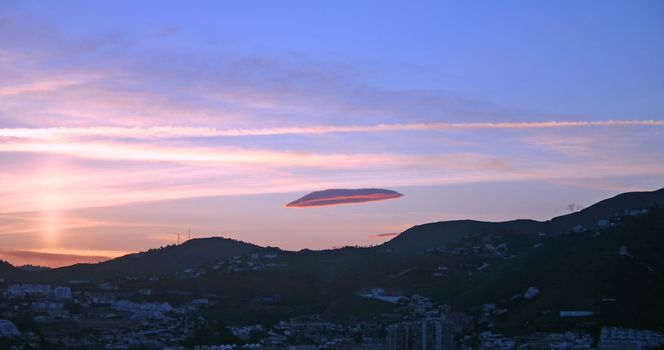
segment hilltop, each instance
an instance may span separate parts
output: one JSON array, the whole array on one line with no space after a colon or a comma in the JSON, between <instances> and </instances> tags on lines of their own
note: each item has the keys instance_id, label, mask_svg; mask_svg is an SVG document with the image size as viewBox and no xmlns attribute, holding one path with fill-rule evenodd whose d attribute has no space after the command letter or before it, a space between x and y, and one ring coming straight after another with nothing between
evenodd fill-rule
<instances>
[{"instance_id":1,"label":"hilltop","mask_svg":"<svg viewBox=\"0 0 664 350\"><path fill-rule=\"evenodd\" d=\"M468 220L445 221L414 226L382 245L381 247L399 253L419 253L432 248L443 248L470 236L514 235L558 234L568 232L575 229L581 230L595 228L601 220L609 220L613 217L621 215L632 209L650 208L654 205L664 205L664 188L655 191L645 192L634 192L624 193L597 203L580 211L557 217L547 221L523 220L516 220L504 222L487 222Z\"/></svg>"},{"instance_id":2,"label":"hilltop","mask_svg":"<svg viewBox=\"0 0 664 350\"><path fill-rule=\"evenodd\" d=\"M99 263L83 263L54 269L34 271L24 271L30 273L21 275L26 279L35 281L44 280L52 281L54 280L81 279L85 280L115 276L120 277L131 277L146 276L155 274L170 273L190 267L195 267L217 260L264 250L268 249L253 244L231 239L219 237L209 237L189 240L179 245L171 245L138 253L130 254Z\"/></svg>"}]
</instances>

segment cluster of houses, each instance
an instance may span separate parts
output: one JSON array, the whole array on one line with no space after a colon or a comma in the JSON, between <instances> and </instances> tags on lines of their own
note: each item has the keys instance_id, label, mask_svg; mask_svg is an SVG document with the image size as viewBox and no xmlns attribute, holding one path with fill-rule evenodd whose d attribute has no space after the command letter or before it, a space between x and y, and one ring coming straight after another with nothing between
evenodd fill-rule
<instances>
[{"instance_id":1,"label":"cluster of houses","mask_svg":"<svg viewBox=\"0 0 664 350\"><path fill-rule=\"evenodd\" d=\"M453 311L447 306L437 304L430 299L419 295L403 295L397 290L374 288L357 293L360 297L373 299L394 305L393 322L377 321L339 324L326 320L316 315L283 320L270 325L262 324L228 327L229 331L244 344L193 345L198 349L374 349L401 350L430 349L499 349L510 350L541 349L649 349L664 345L664 332L618 328L602 328L599 337L577 332L553 333L539 332L526 336L509 337L489 330L492 323L484 321L504 312L494 304L483 304L480 314L474 317ZM146 301L144 293L134 293L135 298L126 298L126 294L117 293L112 285L101 285L103 292L96 293L73 291L71 287L27 284L12 284L2 291L4 300L0 301L0 339L16 340L16 344L37 347L43 343L61 347L87 348L128 349L134 347L184 349L197 323L205 319L197 312L211 304L210 300L197 298L177 307L165 302ZM30 316L40 329L40 335L30 328L21 329L10 320L19 316ZM536 298L540 292L539 287L531 286L518 297L526 299Z\"/></svg>"},{"instance_id":2,"label":"cluster of houses","mask_svg":"<svg viewBox=\"0 0 664 350\"><path fill-rule=\"evenodd\" d=\"M127 349L133 347L142 347L162 348L169 345L183 343L194 324L187 324L188 315L185 307L176 308L167 303L126 300L118 293L105 291L97 293L74 291L69 286L53 286L42 284L12 284L2 291L3 299L0 303L0 337L18 345L37 348L47 346L67 348L108 348ZM21 330L11 319L29 319L29 325Z\"/></svg>"},{"instance_id":3,"label":"cluster of houses","mask_svg":"<svg viewBox=\"0 0 664 350\"><path fill-rule=\"evenodd\" d=\"M571 350L597 349L602 350L642 350L659 348L664 345L664 333L653 331L611 327L603 327L597 340L589 333L570 332L560 333L537 332L528 336L521 336L510 338L498 333L484 332L479 334L480 344L479 349L484 350L546 350L550 349Z\"/></svg>"},{"instance_id":4,"label":"cluster of houses","mask_svg":"<svg viewBox=\"0 0 664 350\"><path fill-rule=\"evenodd\" d=\"M620 213L616 214L611 217L607 219L601 219L596 222L594 228L601 229L605 229L619 225L624 217L635 217L647 214L649 213L649 209L645 208L634 208L630 209L625 209ZM591 227L587 227L583 225L579 224L572 227L572 232L576 233L580 233L588 231Z\"/></svg>"},{"instance_id":5,"label":"cluster of houses","mask_svg":"<svg viewBox=\"0 0 664 350\"><path fill-rule=\"evenodd\" d=\"M539 332L526 336L522 336L511 338L503 336L502 334L487 331L480 333L479 338L480 342L479 349L484 350L543 350L555 349L568 350L596 349L594 346L594 339L591 334L573 332L557 333Z\"/></svg>"},{"instance_id":6,"label":"cluster of houses","mask_svg":"<svg viewBox=\"0 0 664 350\"><path fill-rule=\"evenodd\" d=\"M231 258L219 261L212 265L212 269L230 272L255 271L266 269L283 269L288 267L288 263L280 262L278 260L279 254L276 252L270 252L266 253L252 253L245 256L238 255Z\"/></svg>"}]
</instances>

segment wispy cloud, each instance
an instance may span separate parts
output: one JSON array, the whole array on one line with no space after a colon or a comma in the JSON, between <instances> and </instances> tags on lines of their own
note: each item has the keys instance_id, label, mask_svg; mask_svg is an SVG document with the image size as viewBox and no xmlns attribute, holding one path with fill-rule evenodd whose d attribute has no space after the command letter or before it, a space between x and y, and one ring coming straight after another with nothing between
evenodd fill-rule
<instances>
[{"instance_id":1,"label":"wispy cloud","mask_svg":"<svg viewBox=\"0 0 664 350\"><path fill-rule=\"evenodd\" d=\"M538 129L561 128L604 127L644 126L660 127L664 125L664 120L601 120L597 121L552 121L530 122L489 122L467 123L448 123L444 122L428 123L388 124L340 126L325 125L302 127L287 127L247 129L236 128L230 129L167 126L153 127L97 127L71 128L65 127L43 128L0 128L0 137L5 137L35 139L61 139L81 137L131 138L144 139L216 137L266 136L285 135L340 133L373 133L418 130L436 130L440 131L460 129Z\"/></svg>"},{"instance_id":2,"label":"wispy cloud","mask_svg":"<svg viewBox=\"0 0 664 350\"><path fill-rule=\"evenodd\" d=\"M123 255L127 254L127 252L121 251L103 251L83 250L61 249L22 250L12 250L2 249L0 252L0 257L15 265L31 264L36 265L54 267L58 267L70 265L76 263L95 263L111 259Z\"/></svg>"},{"instance_id":3,"label":"wispy cloud","mask_svg":"<svg viewBox=\"0 0 664 350\"><path fill-rule=\"evenodd\" d=\"M123 160L132 161L172 162L189 163L207 163L266 166L301 167L325 169L335 169L418 166L425 165L434 168L440 165L450 168L470 168L499 169L509 167L509 164L478 154L466 153L434 155L382 154L355 153L351 154L319 153L304 151L276 151L234 147L163 146L147 144L88 142L0 142L0 152L24 152L46 154L57 154L90 159L119 161Z\"/></svg>"},{"instance_id":4,"label":"wispy cloud","mask_svg":"<svg viewBox=\"0 0 664 350\"><path fill-rule=\"evenodd\" d=\"M373 238L388 238L397 236L401 233L394 232L390 232L392 233L383 233L371 235L368 237Z\"/></svg>"}]
</instances>

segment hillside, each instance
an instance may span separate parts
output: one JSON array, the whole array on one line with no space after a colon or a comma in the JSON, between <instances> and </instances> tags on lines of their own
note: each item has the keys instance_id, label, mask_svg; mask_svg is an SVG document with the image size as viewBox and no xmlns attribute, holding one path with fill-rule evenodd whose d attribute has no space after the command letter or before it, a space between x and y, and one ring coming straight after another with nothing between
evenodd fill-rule
<instances>
[{"instance_id":1,"label":"hillside","mask_svg":"<svg viewBox=\"0 0 664 350\"><path fill-rule=\"evenodd\" d=\"M0 277L9 277L14 275L19 272L13 265L8 262L1 260L0 261Z\"/></svg>"},{"instance_id":2,"label":"hillside","mask_svg":"<svg viewBox=\"0 0 664 350\"><path fill-rule=\"evenodd\" d=\"M636 208L648 208L654 205L664 205L664 189L650 192L636 192L624 193L597 203L589 207L577 212L557 217L544 222L531 220L516 220L504 222L487 222L468 220L446 221L426 224L415 226L405 231L396 237L380 246L381 249L386 249L399 253L415 254L424 252L428 249L442 249L463 239L472 236L510 235L535 235L540 233L555 234L568 232L578 225L590 228L594 227L600 219L608 219L629 209Z\"/></svg>"},{"instance_id":3,"label":"hillside","mask_svg":"<svg viewBox=\"0 0 664 350\"><path fill-rule=\"evenodd\" d=\"M226 238L216 237L193 239L179 245L172 245L160 248L127 255L103 262L94 264L80 264L44 271L35 271L30 275L24 274L24 276L30 276L32 280L46 279L51 280L84 279L92 279L106 278L114 276L121 277L138 277L152 274L171 273L189 268L193 268L214 261L265 249L256 245Z\"/></svg>"},{"instance_id":4,"label":"hillside","mask_svg":"<svg viewBox=\"0 0 664 350\"><path fill-rule=\"evenodd\" d=\"M378 249L350 248L326 251L282 252L274 262L285 267L237 272L204 268L209 273L184 283L178 278L164 279L152 285L159 290L177 290L218 296L222 301L205 317L215 317L228 324L244 324L307 314L321 314L333 320L383 319L389 322L394 322L395 305L358 297L359 291L382 287L406 295L418 294L429 297L441 304L449 304L455 309L481 318L483 304L495 304L498 309L509 310L503 315L492 315L495 328L510 334L529 333L542 329L559 330L582 328L595 329L587 324L624 326L651 329L664 329L660 315L664 312L664 305L658 302L659 295L664 295L664 262L660 253L664 246L664 209L654 209L648 214L636 217L625 217L620 225L602 230L556 235L500 235L490 242L483 237L471 237L449 245L446 251L435 250L419 254L397 254ZM559 318L558 313L564 310L586 310L596 315L582 320ZM541 291L534 299L524 299L523 294L530 287L537 287ZM497 246L504 243L505 251L484 250L485 245ZM626 247L628 255L618 254L622 246ZM272 300L267 303L256 301L266 297ZM483 247L475 252L472 247Z\"/></svg>"},{"instance_id":5,"label":"hillside","mask_svg":"<svg viewBox=\"0 0 664 350\"><path fill-rule=\"evenodd\" d=\"M625 209L648 208L654 205L664 206L664 188L655 191L633 192L624 193L601 201L583 210L554 218L548 222L556 226L569 229L576 225L582 225L590 227L596 224L599 220L608 219L615 215L621 214Z\"/></svg>"},{"instance_id":6,"label":"hillside","mask_svg":"<svg viewBox=\"0 0 664 350\"><path fill-rule=\"evenodd\" d=\"M422 253L429 249L444 249L454 244L471 236L479 236L509 234L535 234L540 232L551 231L551 224L530 220L517 220L505 222L487 222L468 220L459 220L457 221L448 221L425 224L412 227L391 240L379 246L380 249L386 249L398 253L402 253L417 254Z\"/></svg>"},{"instance_id":7,"label":"hillside","mask_svg":"<svg viewBox=\"0 0 664 350\"><path fill-rule=\"evenodd\" d=\"M513 258L491 266L459 282L456 293L448 301L460 307L466 307L486 303L493 303L510 311L508 316L501 320L501 326L507 330L521 329L526 326L533 330L558 328L565 329L579 320L562 320L557 313L562 310L586 310L595 313L591 320L599 324L638 328L648 327L664 329L664 322L660 315L664 312L664 304L658 301L664 293L664 259L661 254L664 244L664 210L658 209L647 215L636 217L624 217L621 225L610 229L551 237L546 237ZM531 286L539 287L540 293L530 301L521 296ZM435 287L428 292L436 294Z\"/></svg>"}]
</instances>

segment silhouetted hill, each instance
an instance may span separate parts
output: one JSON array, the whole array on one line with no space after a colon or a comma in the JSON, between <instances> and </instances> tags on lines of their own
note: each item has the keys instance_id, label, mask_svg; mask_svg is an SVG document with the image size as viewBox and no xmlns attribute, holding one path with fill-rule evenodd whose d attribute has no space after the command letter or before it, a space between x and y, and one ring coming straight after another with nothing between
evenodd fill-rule
<instances>
[{"instance_id":1,"label":"silhouetted hill","mask_svg":"<svg viewBox=\"0 0 664 350\"><path fill-rule=\"evenodd\" d=\"M636 192L622 194L600 202L578 212L562 216L543 222L531 220L516 220L504 222L487 222L468 220L446 221L414 226L388 242L369 250L340 249L318 252L306 250L288 253L294 256L302 257L302 263L306 264L309 258L314 259L325 257L327 266L340 266L336 261L358 259L358 265L364 261L359 256L377 258L375 253L391 253L411 255L418 255L434 251L447 252L465 242L483 243L498 237L504 242L509 243L511 253L518 252L527 247L531 239L539 234L553 234L569 232L575 225L585 225L590 227L602 219L607 219L630 208L646 208L656 204L664 205L664 189L651 192ZM175 245L128 255L97 264L81 264L44 271L20 271L12 266L0 266L0 275L7 276L9 272L16 275L27 276L29 280L101 279L111 276L123 277L175 272L197 267L234 256L246 255L252 252L268 249L252 244L225 238L215 237L191 240L179 245ZM336 270L326 267L325 275L337 274ZM395 259L390 259L381 263L393 263ZM366 263L377 264L368 259Z\"/></svg>"},{"instance_id":2,"label":"silhouetted hill","mask_svg":"<svg viewBox=\"0 0 664 350\"><path fill-rule=\"evenodd\" d=\"M189 268L194 268L206 263L239 255L244 255L252 252L267 249L256 245L222 237L192 239L179 245L172 245L139 253L131 254L107 261L95 264L79 264L46 271L51 276L69 276L69 278L86 278L93 275L137 276L158 273L169 273Z\"/></svg>"},{"instance_id":3,"label":"silhouetted hill","mask_svg":"<svg viewBox=\"0 0 664 350\"><path fill-rule=\"evenodd\" d=\"M0 278L15 278L21 275L23 271L21 271L8 262L3 260L0 260Z\"/></svg>"},{"instance_id":4,"label":"silhouetted hill","mask_svg":"<svg viewBox=\"0 0 664 350\"><path fill-rule=\"evenodd\" d=\"M557 217L545 222L530 220L516 220L504 222L488 222L468 220L446 221L426 224L415 226L405 231L391 240L379 246L379 249L387 249L399 253L421 253L429 249L443 248L471 236L508 235L535 235L539 233L551 234L568 232L578 225L589 227L596 225L599 219L607 219L628 209L637 208L648 208L656 204L664 205L664 189L650 192L633 192L621 194L599 202L581 211Z\"/></svg>"},{"instance_id":5,"label":"silhouetted hill","mask_svg":"<svg viewBox=\"0 0 664 350\"><path fill-rule=\"evenodd\" d=\"M569 229L576 225L592 226L596 224L598 220L611 218L612 216L621 214L624 210L629 209L648 208L654 205L664 205L664 188L655 191L631 192L620 194L611 198L603 200L583 210L554 218L550 222L557 226Z\"/></svg>"},{"instance_id":6,"label":"silhouetted hill","mask_svg":"<svg viewBox=\"0 0 664 350\"><path fill-rule=\"evenodd\" d=\"M37 265L25 264L27 265L23 265L16 267L16 268L23 271L43 271L51 269L50 267L41 266Z\"/></svg>"},{"instance_id":7,"label":"silhouetted hill","mask_svg":"<svg viewBox=\"0 0 664 350\"><path fill-rule=\"evenodd\" d=\"M481 235L510 234L539 233L550 226L549 224L531 220L517 220L505 222L488 222L468 220L459 220L455 221L445 221L415 226L405 231L391 240L378 247L400 253L421 253L429 249L445 248L470 236Z\"/></svg>"},{"instance_id":8,"label":"silhouetted hill","mask_svg":"<svg viewBox=\"0 0 664 350\"><path fill-rule=\"evenodd\" d=\"M15 269L15 267L13 265L6 261L2 260L0 260L0 272L7 272L14 271Z\"/></svg>"}]
</instances>

